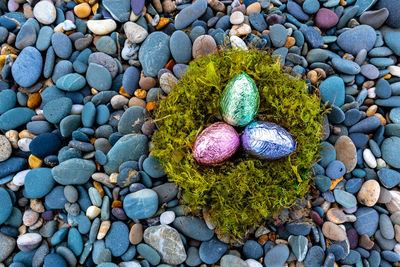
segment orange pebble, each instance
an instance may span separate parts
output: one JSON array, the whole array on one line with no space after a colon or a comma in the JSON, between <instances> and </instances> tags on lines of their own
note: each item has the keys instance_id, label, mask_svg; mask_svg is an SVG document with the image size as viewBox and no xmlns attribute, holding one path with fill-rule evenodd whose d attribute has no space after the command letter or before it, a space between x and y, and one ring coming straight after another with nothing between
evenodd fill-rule
<instances>
[{"instance_id":1,"label":"orange pebble","mask_svg":"<svg viewBox=\"0 0 400 267\"><path fill-rule=\"evenodd\" d=\"M376 112L378 108L378 107L377 105L373 105L371 106L367 109L366 114L368 117L373 116Z\"/></svg>"},{"instance_id":2,"label":"orange pebble","mask_svg":"<svg viewBox=\"0 0 400 267\"><path fill-rule=\"evenodd\" d=\"M91 13L91 8L89 4L85 3L81 3L81 4L75 6L74 8L74 12L76 16L80 18L84 18L88 17Z\"/></svg>"},{"instance_id":3,"label":"orange pebble","mask_svg":"<svg viewBox=\"0 0 400 267\"><path fill-rule=\"evenodd\" d=\"M168 70L173 71L173 66L174 68L175 63L173 59L171 59L165 66L165 68L170 69Z\"/></svg>"},{"instance_id":4,"label":"orange pebble","mask_svg":"<svg viewBox=\"0 0 400 267\"><path fill-rule=\"evenodd\" d=\"M155 109L156 107L156 106L155 102L151 101L153 102L148 102L146 105L146 109L149 111L151 111Z\"/></svg>"},{"instance_id":5,"label":"orange pebble","mask_svg":"<svg viewBox=\"0 0 400 267\"><path fill-rule=\"evenodd\" d=\"M289 37L288 36L284 45L284 47L289 48L295 45L296 39L290 36Z\"/></svg>"},{"instance_id":6,"label":"orange pebble","mask_svg":"<svg viewBox=\"0 0 400 267\"><path fill-rule=\"evenodd\" d=\"M166 26L168 23L169 25L170 20L168 18L162 17L161 17L159 21L159 22L155 28L156 30L160 30Z\"/></svg>"},{"instance_id":7,"label":"orange pebble","mask_svg":"<svg viewBox=\"0 0 400 267\"><path fill-rule=\"evenodd\" d=\"M99 4L97 3L93 5L92 8L92 13L95 14L96 14L99 6Z\"/></svg>"},{"instance_id":8,"label":"orange pebble","mask_svg":"<svg viewBox=\"0 0 400 267\"><path fill-rule=\"evenodd\" d=\"M96 95L98 92L99 91L94 88L91 88L91 91L92 95Z\"/></svg>"},{"instance_id":9,"label":"orange pebble","mask_svg":"<svg viewBox=\"0 0 400 267\"><path fill-rule=\"evenodd\" d=\"M136 91L135 89L134 95L139 98L142 99L146 98L147 92L145 90L141 89L137 89Z\"/></svg>"},{"instance_id":10,"label":"orange pebble","mask_svg":"<svg viewBox=\"0 0 400 267\"><path fill-rule=\"evenodd\" d=\"M382 77L385 79L390 79L391 78L391 74L388 74Z\"/></svg>"},{"instance_id":11,"label":"orange pebble","mask_svg":"<svg viewBox=\"0 0 400 267\"><path fill-rule=\"evenodd\" d=\"M27 107L31 109L33 109L39 106L42 100L41 97L40 93L35 93L31 94L28 98L27 103Z\"/></svg>"},{"instance_id":12,"label":"orange pebble","mask_svg":"<svg viewBox=\"0 0 400 267\"><path fill-rule=\"evenodd\" d=\"M341 178L337 178L339 179L332 180L332 183L329 189L329 190L333 190L337 185L343 178L342 176Z\"/></svg>"},{"instance_id":13,"label":"orange pebble","mask_svg":"<svg viewBox=\"0 0 400 267\"><path fill-rule=\"evenodd\" d=\"M101 197L105 196L104 195L104 191L100 183L96 181L94 181L93 184L97 191L100 193Z\"/></svg>"},{"instance_id":14,"label":"orange pebble","mask_svg":"<svg viewBox=\"0 0 400 267\"><path fill-rule=\"evenodd\" d=\"M269 240L268 235L262 235L258 238L257 242L262 246Z\"/></svg>"},{"instance_id":15,"label":"orange pebble","mask_svg":"<svg viewBox=\"0 0 400 267\"><path fill-rule=\"evenodd\" d=\"M111 207L114 208L118 207L122 207L122 202L118 200L114 200L112 203Z\"/></svg>"},{"instance_id":16,"label":"orange pebble","mask_svg":"<svg viewBox=\"0 0 400 267\"><path fill-rule=\"evenodd\" d=\"M96 138L91 138L90 141L91 144L94 144L96 140Z\"/></svg>"},{"instance_id":17,"label":"orange pebble","mask_svg":"<svg viewBox=\"0 0 400 267\"><path fill-rule=\"evenodd\" d=\"M119 94L124 96L128 98L131 98L131 94L130 96L124 89L123 86L121 86L119 92Z\"/></svg>"},{"instance_id":18,"label":"orange pebble","mask_svg":"<svg viewBox=\"0 0 400 267\"><path fill-rule=\"evenodd\" d=\"M386 125L386 119L379 113L375 113L374 116L378 117L380 120L380 125Z\"/></svg>"},{"instance_id":19,"label":"orange pebble","mask_svg":"<svg viewBox=\"0 0 400 267\"><path fill-rule=\"evenodd\" d=\"M43 160L39 158L38 158L32 154L28 157L28 162L31 169L40 168L42 166L43 162Z\"/></svg>"}]
</instances>

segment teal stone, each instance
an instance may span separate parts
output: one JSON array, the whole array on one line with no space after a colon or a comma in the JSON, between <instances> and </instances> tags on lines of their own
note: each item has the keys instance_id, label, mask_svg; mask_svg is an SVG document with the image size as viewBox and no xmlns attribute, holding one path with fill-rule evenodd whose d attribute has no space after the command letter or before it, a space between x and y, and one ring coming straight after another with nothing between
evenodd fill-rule
<instances>
[{"instance_id":1,"label":"teal stone","mask_svg":"<svg viewBox=\"0 0 400 267\"><path fill-rule=\"evenodd\" d=\"M92 160L86 160L75 158L64 161L57 166L52 169L52 173L54 180L60 184L65 185L79 184L83 184L87 182L95 171L96 170L96 166Z\"/></svg>"},{"instance_id":2,"label":"teal stone","mask_svg":"<svg viewBox=\"0 0 400 267\"><path fill-rule=\"evenodd\" d=\"M329 164L330 163L336 159L336 151L333 145L328 142L325 141L321 143L320 156L320 161L318 162L322 167L326 168Z\"/></svg>"},{"instance_id":3,"label":"teal stone","mask_svg":"<svg viewBox=\"0 0 400 267\"><path fill-rule=\"evenodd\" d=\"M245 126L252 121L255 117L257 113L259 108L260 98L258 90L254 80L244 73L242 73L235 76L226 86L222 94L220 102L220 106L221 114L225 122L233 126Z\"/></svg>"},{"instance_id":4,"label":"teal stone","mask_svg":"<svg viewBox=\"0 0 400 267\"><path fill-rule=\"evenodd\" d=\"M330 77L325 80L320 84L319 89L321 95L321 99L323 103L327 102L330 105L342 106L344 104L345 96L345 88L343 80L339 77L335 76L331 76L333 77Z\"/></svg>"},{"instance_id":5,"label":"teal stone","mask_svg":"<svg viewBox=\"0 0 400 267\"><path fill-rule=\"evenodd\" d=\"M69 115L72 107L72 100L69 98L65 97L61 97L59 98L58 98L48 102L43 108L43 113L46 120L50 122L55 124L59 123L62 119Z\"/></svg>"},{"instance_id":6,"label":"teal stone","mask_svg":"<svg viewBox=\"0 0 400 267\"><path fill-rule=\"evenodd\" d=\"M54 32L52 28L48 26L45 26L40 29L37 40L36 41L36 48L40 51L44 51L48 49L50 45L53 32Z\"/></svg>"},{"instance_id":7,"label":"teal stone","mask_svg":"<svg viewBox=\"0 0 400 267\"><path fill-rule=\"evenodd\" d=\"M25 264L25 266L31 266L32 261L35 254L37 250L35 249L33 250L28 252L20 251L13 257L13 262L19 262Z\"/></svg>"},{"instance_id":8,"label":"teal stone","mask_svg":"<svg viewBox=\"0 0 400 267\"><path fill-rule=\"evenodd\" d=\"M50 243L54 246L60 243L64 240L67 235L68 231L68 228L66 227L64 227L55 232L51 239Z\"/></svg>"},{"instance_id":9,"label":"teal stone","mask_svg":"<svg viewBox=\"0 0 400 267\"><path fill-rule=\"evenodd\" d=\"M127 226L123 222L117 221L118 222L113 222L110 229L107 234L105 240L105 247L109 249L114 257L118 257L122 255L127 251L130 244L129 239L129 230Z\"/></svg>"},{"instance_id":10,"label":"teal stone","mask_svg":"<svg viewBox=\"0 0 400 267\"><path fill-rule=\"evenodd\" d=\"M81 123L81 116L79 115L69 115L61 120L60 125L60 131L62 136L64 137L68 137L72 135L72 132L76 130L80 127ZM1 120L1 116L0 118Z\"/></svg>"},{"instance_id":11,"label":"teal stone","mask_svg":"<svg viewBox=\"0 0 400 267\"><path fill-rule=\"evenodd\" d=\"M107 54L112 55L116 53L117 51L117 47L115 42L111 37L107 36L102 36L96 43L96 48L98 52L103 52Z\"/></svg>"},{"instance_id":12,"label":"teal stone","mask_svg":"<svg viewBox=\"0 0 400 267\"><path fill-rule=\"evenodd\" d=\"M400 108L393 108L390 112L389 116L390 120L394 123L400 123Z\"/></svg>"},{"instance_id":13,"label":"teal stone","mask_svg":"<svg viewBox=\"0 0 400 267\"><path fill-rule=\"evenodd\" d=\"M68 233L68 246L76 256L78 256L82 253L83 249L83 241L81 235L77 229L75 228L71 228Z\"/></svg>"},{"instance_id":14,"label":"teal stone","mask_svg":"<svg viewBox=\"0 0 400 267\"><path fill-rule=\"evenodd\" d=\"M16 105L17 97L16 93L13 91L9 89L7 89L0 92L0 114L2 114L11 109Z\"/></svg>"},{"instance_id":15,"label":"teal stone","mask_svg":"<svg viewBox=\"0 0 400 267\"><path fill-rule=\"evenodd\" d=\"M385 42L390 49L398 56L400 56L400 41L399 43L400 37L400 32L389 31L384 34L384 38Z\"/></svg>"},{"instance_id":16,"label":"teal stone","mask_svg":"<svg viewBox=\"0 0 400 267\"><path fill-rule=\"evenodd\" d=\"M137 252L151 264L153 265L157 265L159 264L161 260L160 255L157 253L158 252L148 245L143 243L142 243L137 246Z\"/></svg>"},{"instance_id":17,"label":"teal stone","mask_svg":"<svg viewBox=\"0 0 400 267\"><path fill-rule=\"evenodd\" d=\"M99 267L118 267L118 265L114 263L110 262L103 262L100 264L96 266Z\"/></svg>"},{"instance_id":18,"label":"teal stone","mask_svg":"<svg viewBox=\"0 0 400 267\"><path fill-rule=\"evenodd\" d=\"M148 139L145 135L141 134L127 134L118 140L115 144L107 154L107 159L108 161L106 165L104 165L104 169L108 175L114 172L118 172L118 168L123 162L128 161L135 160L133 161L138 161L141 156L148 153Z\"/></svg>"},{"instance_id":19,"label":"teal stone","mask_svg":"<svg viewBox=\"0 0 400 267\"><path fill-rule=\"evenodd\" d=\"M92 127L95 121L96 113L96 109L95 105L91 102L87 102L84 106L82 112L82 123L84 127Z\"/></svg>"},{"instance_id":20,"label":"teal stone","mask_svg":"<svg viewBox=\"0 0 400 267\"><path fill-rule=\"evenodd\" d=\"M318 0L305 0L302 6L303 9L305 13L310 14L310 15L313 14L317 13L320 7L320 4Z\"/></svg>"},{"instance_id":21,"label":"teal stone","mask_svg":"<svg viewBox=\"0 0 400 267\"><path fill-rule=\"evenodd\" d=\"M67 264L63 257L58 254L54 253L47 255L44 260L44 264L43 267L56 267L54 266L61 267L67 267Z\"/></svg>"},{"instance_id":22,"label":"teal stone","mask_svg":"<svg viewBox=\"0 0 400 267\"><path fill-rule=\"evenodd\" d=\"M158 197L157 193L153 190L149 189L143 189L136 192L128 194L125 198L123 202L123 208L127 216L132 219L144 219L152 217L157 211L158 207Z\"/></svg>"},{"instance_id":23,"label":"teal stone","mask_svg":"<svg viewBox=\"0 0 400 267\"><path fill-rule=\"evenodd\" d=\"M106 105L100 105L96 107L96 122L98 125L102 125L108 122L110 116L110 112Z\"/></svg>"},{"instance_id":24,"label":"teal stone","mask_svg":"<svg viewBox=\"0 0 400 267\"><path fill-rule=\"evenodd\" d=\"M196 217L192 217L180 216L175 219L173 223L173 227L186 236L196 240L202 241L206 241L210 240L213 236L214 235L214 231L209 229L204 221ZM174 208L175 213L179 216L179 211L178 213ZM182 209L182 206L177 207L177 208L181 207Z\"/></svg>"},{"instance_id":25,"label":"teal stone","mask_svg":"<svg viewBox=\"0 0 400 267\"><path fill-rule=\"evenodd\" d=\"M381 146L382 158L391 166L395 168L400 168L400 156L399 158L398 153L400 150L400 137L395 136L391 136L393 137L386 138L383 142Z\"/></svg>"},{"instance_id":26,"label":"teal stone","mask_svg":"<svg viewBox=\"0 0 400 267\"><path fill-rule=\"evenodd\" d=\"M16 83L23 87L29 87L35 84L38 80L42 72L43 63L43 59L41 53L35 48L31 46L28 46L21 51L17 58L12 65L12 70L11 68L12 75Z\"/></svg>"},{"instance_id":27,"label":"teal stone","mask_svg":"<svg viewBox=\"0 0 400 267\"><path fill-rule=\"evenodd\" d=\"M388 136L396 136L400 137L400 124L392 123L385 126L385 135Z\"/></svg>"},{"instance_id":28,"label":"teal stone","mask_svg":"<svg viewBox=\"0 0 400 267\"><path fill-rule=\"evenodd\" d=\"M65 93L57 88L56 86L49 86L43 91L41 95L42 99L42 103L45 104L57 98L64 97L65 95Z\"/></svg>"},{"instance_id":29,"label":"teal stone","mask_svg":"<svg viewBox=\"0 0 400 267\"><path fill-rule=\"evenodd\" d=\"M334 194L336 202L343 206L345 208L352 208L357 206L357 201L356 197L352 194L343 190L338 189L334 189Z\"/></svg>"},{"instance_id":30,"label":"teal stone","mask_svg":"<svg viewBox=\"0 0 400 267\"><path fill-rule=\"evenodd\" d=\"M66 91L72 92L81 90L86 84L86 80L85 79L82 75L75 73L70 73L61 77L57 80L56 85L59 89Z\"/></svg>"},{"instance_id":31,"label":"teal stone","mask_svg":"<svg viewBox=\"0 0 400 267\"><path fill-rule=\"evenodd\" d=\"M2 203L0 211L0 224L3 224L8 218L11 215L13 206L12 203L11 198L8 192L4 188L0 188L0 203Z\"/></svg>"},{"instance_id":32,"label":"teal stone","mask_svg":"<svg viewBox=\"0 0 400 267\"><path fill-rule=\"evenodd\" d=\"M325 192L328 191L332 183L332 180L328 177L324 175L317 175L314 179L316 186L321 192Z\"/></svg>"},{"instance_id":33,"label":"teal stone","mask_svg":"<svg viewBox=\"0 0 400 267\"><path fill-rule=\"evenodd\" d=\"M291 235L288 240L290 246L292 250L292 251L296 257L296 259L300 262L301 262L305 259L308 249L308 239L304 236L301 235L297 236Z\"/></svg>"},{"instance_id":34,"label":"teal stone","mask_svg":"<svg viewBox=\"0 0 400 267\"><path fill-rule=\"evenodd\" d=\"M392 96L392 97L385 99L378 99L374 102L379 106L388 107L400 107L400 96ZM1 116L0 118L1 120Z\"/></svg>"},{"instance_id":35,"label":"teal stone","mask_svg":"<svg viewBox=\"0 0 400 267\"><path fill-rule=\"evenodd\" d=\"M356 63L350 60L348 60L340 58L333 58L332 60L332 64L335 69L345 74L354 75L358 74L361 70L360 66Z\"/></svg>"},{"instance_id":36,"label":"teal stone","mask_svg":"<svg viewBox=\"0 0 400 267\"><path fill-rule=\"evenodd\" d=\"M118 124L118 131L122 133L122 134L137 133L139 132L146 119L148 118L147 110L145 108L138 106L132 106L125 111L121 117Z\"/></svg>"},{"instance_id":37,"label":"teal stone","mask_svg":"<svg viewBox=\"0 0 400 267\"><path fill-rule=\"evenodd\" d=\"M31 109L23 107L18 107L9 110L0 116L0 129L6 131L17 128L25 124L31 120L31 119L35 114L35 112Z\"/></svg>"},{"instance_id":38,"label":"teal stone","mask_svg":"<svg viewBox=\"0 0 400 267\"><path fill-rule=\"evenodd\" d=\"M157 158L153 157L149 157L145 159L143 163L143 170L149 175L153 178L160 178L166 175L165 171L164 170L159 162Z\"/></svg>"},{"instance_id":39,"label":"teal stone","mask_svg":"<svg viewBox=\"0 0 400 267\"><path fill-rule=\"evenodd\" d=\"M358 13L357 11L357 16L359 16L363 13L371 8L377 1L378 0L357 0L355 4L355 5L359 6Z\"/></svg>"},{"instance_id":40,"label":"teal stone","mask_svg":"<svg viewBox=\"0 0 400 267\"><path fill-rule=\"evenodd\" d=\"M112 77L108 69L101 65L94 63L90 63L87 70L86 75L86 79L89 85L99 91L105 91L110 89L112 84Z\"/></svg>"},{"instance_id":41,"label":"teal stone","mask_svg":"<svg viewBox=\"0 0 400 267\"><path fill-rule=\"evenodd\" d=\"M10 226L17 228L21 226L22 224L22 212L18 209L14 207L13 207L10 215L4 224Z\"/></svg>"},{"instance_id":42,"label":"teal stone","mask_svg":"<svg viewBox=\"0 0 400 267\"><path fill-rule=\"evenodd\" d=\"M53 178L50 168L36 168L29 171L25 178L24 186L24 190L23 192L25 197L30 198L41 198L48 194L51 191L55 184L55 180Z\"/></svg>"}]
</instances>

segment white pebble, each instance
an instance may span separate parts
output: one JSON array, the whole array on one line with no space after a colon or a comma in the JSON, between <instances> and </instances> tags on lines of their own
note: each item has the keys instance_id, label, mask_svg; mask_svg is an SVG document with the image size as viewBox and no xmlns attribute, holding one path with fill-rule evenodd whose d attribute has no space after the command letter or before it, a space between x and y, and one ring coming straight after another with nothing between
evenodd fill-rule
<instances>
[{"instance_id":1,"label":"white pebble","mask_svg":"<svg viewBox=\"0 0 400 267\"><path fill-rule=\"evenodd\" d=\"M71 110L71 114L74 115L79 115L81 114L83 109L83 105L79 104L73 104Z\"/></svg>"},{"instance_id":2,"label":"white pebble","mask_svg":"<svg viewBox=\"0 0 400 267\"><path fill-rule=\"evenodd\" d=\"M22 138L18 140L18 146L21 150L25 152L29 152L30 150L29 151L29 146L32 140L33 139L27 138Z\"/></svg>"},{"instance_id":3,"label":"white pebble","mask_svg":"<svg viewBox=\"0 0 400 267\"><path fill-rule=\"evenodd\" d=\"M76 25L71 21L69 20L65 20L63 23L63 30L66 31L70 31L76 29Z\"/></svg>"},{"instance_id":4,"label":"white pebble","mask_svg":"<svg viewBox=\"0 0 400 267\"><path fill-rule=\"evenodd\" d=\"M364 149L363 154L363 158L367 165L371 168L376 168L377 166L377 162L371 150L369 149Z\"/></svg>"},{"instance_id":5,"label":"white pebble","mask_svg":"<svg viewBox=\"0 0 400 267\"><path fill-rule=\"evenodd\" d=\"M167 211L163 212L160 216L160 223L163 225L167 225L171 223L175 220L175 213L172 211Z\"/></svg>"},{"instance_id":6,"label":"white pebble","mask_svg":"<svg viewBox=\"0 0 400 267\"><path fill-rule=\"evenodd\" d=\"M388 167L387 166L386 162L381 158L378 158L377 161L377 168L378 170L384 168Z\"/></svg>"},{"instance_id":7,"label":"white pebble","mask_svg":"<svg viewBox=\"0 0 400 267\"><path fill-rule=\"evenodd\" d=\"M244 19L244 15L243 13L239 11L236 11L231 14L230 19L231 24L239 24L243 23Z\"/></svg>"},{"instance_id":8,"label":"white pebble","mask_svg":"<svg viewBox=\"0 0 400 267\"><path fill-rule=\"evenodd\" d=\"M399 256L400 254L400 244L398 243L397 243L394 248L394 252L396 252Z\"/></svg>"},{"instance_id":9,"label":"white pebble","mask_svg":"<svg viewBox=\"0 0 400 267\"><path fill-rule=\"evenodd\" d=\"M46 25L51 24L55 21L56 17L56 11L55 7L51 1L41 1L36 4L33 10L33 14L37 20L41 23Z\"/></svg>"},{"instance_id":10,"label":"white pebble","mask_svg":"<svg viewBox=\"0 0 400 267\"><path fill-rule=\"evenodd\" d=\"M86 216L91 220L95 219L99 214L100 216L101 210L101 209L96 206L89 206L86 212Z\"/></svg>"},{"instance_id":11,"label":"white pebble","mask_svg":"<svg viewBox=\"0 0 400 267\"><path fill-rule=\"evenodd\" d=\"M112 19L104 19L102 20L91 20L87 21L87 26L91 32L92 32L97 35L106 35L114 31L117 27L117 26L116 22Z\"/></svg>"},{"instance_id":12,"label":"white pebble","mask_svg":"<svg viewBox=\"0 0 400 267\"><path fill-rule=\"evenodd\" d=\"M26 176L30 170L29 168L28 170L24 170L19 172L13 177L12 181L15 185L19 186L23 186L24 185L24 181Z\"/></svg>"},{"instance_id":13,"label":"white pebble","mask_svg":"<svg viewBox=\"0 0 400 267\"><path fill-rule=\"evenodd\" d=\"M262 264L259 262L253 259L247 259L246 262L249 267L262 267Z\"/></svg>"},{"instance_id":14,"label":"white pebble","mask_svg":"<svg viewBox=\"0 0 400 267\"><path fill-rule=\"evenodd\" d=\"M398 77L400 77L400 68L399 66L395 66L393 65L394 66L389 66L388 69L391 75Z\"/></svg>"},{"instance_id":15,"label":"white pebble","mask_svg":"<svg viewBox=\"0 0 400 267\"><path fill-rule=\"evenodd\" d=\"M368 98L371 98L372 99L376 97L376 92L375 87L371 87L373 88L369 88L367 91Z\"/></svg>"},{"instance_id":16,"label":"white pebble","mask_svg":"<svg viewBox=\"0 0 400 267\"><path fill-rule=\"evenodd\" d=\"M236 36L231 36L230 39L232 47L235 48L239 49L248 50L247 45L245 43L240 37Z\"/></svg>"}]
</instances>

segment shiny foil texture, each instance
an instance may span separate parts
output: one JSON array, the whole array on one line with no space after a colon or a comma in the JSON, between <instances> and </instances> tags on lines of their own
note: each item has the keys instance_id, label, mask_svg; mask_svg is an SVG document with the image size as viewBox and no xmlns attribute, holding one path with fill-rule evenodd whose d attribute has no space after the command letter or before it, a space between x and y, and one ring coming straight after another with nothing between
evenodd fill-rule
<instances>
[{"instance_id":1,"label":"shiny foil texture","mask_svg":"<svg viewBox=\"0 0 400 267\"><path fill-rule=\"evenodd\" d=\"M199 164L211 166L211 165L215 165L224 161L231 157L236 151L240 144L240 138L238 134L235 129L231 126L224 122L218 122L211 125L202 131L197 138L194 144L193 151L193 157Z\"/></svg>"},{"instance_id":2,"label":"shiny foil texture","mask_svg":"<svg viewBox=\"0 0 400 267\"><path fill-rule=\"evenodd\" d=\"M295 151L297 145L290 134L285 129L278 125L274 123L261 121L256 121L249 124L244 130L242 134L241 139L242 145L247 154L260 159L277 159L288 155Z\"/></svg>"},{"instance_id":3,"label":"shiny foil texture","mask_svg":"<svg viewBox=\"0 0 400 267\"><path fill-rule=\"evenodd\" d=\"M260 100L259 92L255 83L247 74L243 73L237 75L228 83L223 92L221 97L220 104L221 115L222 115L224 121L233 126L245 126L253 120L258 112Z\"/></svg>"}]
</instances>

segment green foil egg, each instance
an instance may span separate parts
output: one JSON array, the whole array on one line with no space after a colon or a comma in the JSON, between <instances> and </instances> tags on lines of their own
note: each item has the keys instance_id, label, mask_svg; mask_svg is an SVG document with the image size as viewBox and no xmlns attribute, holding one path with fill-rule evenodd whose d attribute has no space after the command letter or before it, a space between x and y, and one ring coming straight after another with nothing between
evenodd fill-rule
<instances>
[{"instance_id":1,"label":"green foil egg","mask_svg":"<svg viewBox=\"0 0 400 267\"><path fill-rule=\"evenodd\" d=\"M252 78L249 77L246 73L242 72L242 73L237 75L228 83L223 92L221 97L220 104L220 109L223 120L229 124L233 126L245 126L251 122L255 117L257 113L259 108L260 98L258 90L256 85Z\"/></svg>"}]
</instances>

